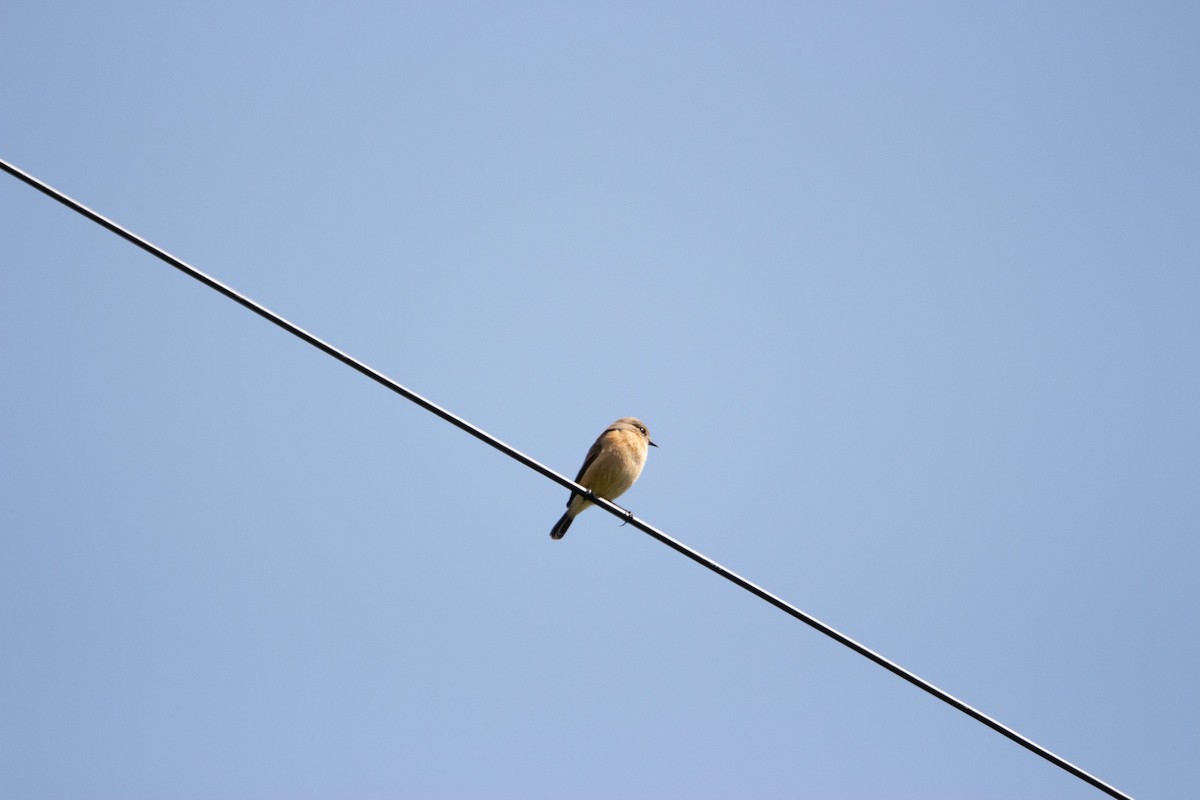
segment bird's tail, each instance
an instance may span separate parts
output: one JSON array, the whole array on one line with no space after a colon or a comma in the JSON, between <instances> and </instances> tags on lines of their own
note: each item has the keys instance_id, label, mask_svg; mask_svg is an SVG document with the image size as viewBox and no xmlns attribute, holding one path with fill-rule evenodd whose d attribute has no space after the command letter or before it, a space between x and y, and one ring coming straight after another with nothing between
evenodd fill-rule
<instances>
[{"instance_id":1,"label":"bird's tail","mask_svg":"<svg viewBox=\"0 0 1200 800\"><path fill-rule=\"evenodd\" d=\"M561 539L565 535L573 520L574 516L568 511L559 519L552 529L550 533L551 538L555 540Z\"/></svg>"}]
</instances>

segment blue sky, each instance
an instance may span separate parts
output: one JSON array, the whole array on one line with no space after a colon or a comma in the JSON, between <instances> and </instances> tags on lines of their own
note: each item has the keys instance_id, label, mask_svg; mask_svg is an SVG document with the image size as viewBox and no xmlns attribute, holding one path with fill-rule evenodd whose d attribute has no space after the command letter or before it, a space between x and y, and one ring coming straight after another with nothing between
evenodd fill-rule
<instances>
[{"instance_id":1,"label":"blue sky","mask_svg":"<svg viewBox=\"0 0 1200 800\"><path fill-rule=\"evenodd\" d=\"M559 471L573 475L592 439L617 416L641 416L661 446L621 505L1135 797L1183 797L1199 783L1196 676L1200 561L1200 147L1200 13L1193 4L243 3L8 3L0 59L0 148L2 156ZM1097 791L605 514L589 510L560 543L547 538L566 492L5 175L0 182L0 792L20 798L864 798L1093 798Z\"/></svg>"}]
</instances>

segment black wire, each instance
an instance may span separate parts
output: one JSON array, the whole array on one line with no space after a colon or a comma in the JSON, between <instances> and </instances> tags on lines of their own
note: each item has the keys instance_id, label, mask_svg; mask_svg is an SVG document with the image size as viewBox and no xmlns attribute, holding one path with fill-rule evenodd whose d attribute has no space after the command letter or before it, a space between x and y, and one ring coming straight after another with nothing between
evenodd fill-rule
<instances>
[{"instance_id":1,"label":"black wire","mask_svg":"<svg viewBox=\"0 0 1200 800\"><path fill-rule=\"evenodd\" d=\"M588 490L336 348L220 282L5 161L0 158L0 168L45 194L238 303L338 360L575 493L586 495L591 502L622 519L645 533L923 690L1111 796L1128 800L1132 798L1057 755L778 597L639 519L611 501L595 496Z\"/></svg>"}]
</instances>

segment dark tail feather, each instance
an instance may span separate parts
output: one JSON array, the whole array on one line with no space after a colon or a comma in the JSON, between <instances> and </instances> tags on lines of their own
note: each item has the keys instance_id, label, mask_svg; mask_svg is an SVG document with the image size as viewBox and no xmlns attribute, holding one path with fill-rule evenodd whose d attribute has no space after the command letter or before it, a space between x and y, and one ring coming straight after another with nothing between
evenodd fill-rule
<instances>
[{"instance_id":1,"label":"dark tail feather","mask_svg":"<svg viewBox=\"0 0 1200 800\"><path fill-rule=\"evenodd\" d=\"M565 535L573 520L573 516L568 512L561 517L551 530L550 535L552 539L556 540L560 539Z\"/></svg>"}]
</instances>

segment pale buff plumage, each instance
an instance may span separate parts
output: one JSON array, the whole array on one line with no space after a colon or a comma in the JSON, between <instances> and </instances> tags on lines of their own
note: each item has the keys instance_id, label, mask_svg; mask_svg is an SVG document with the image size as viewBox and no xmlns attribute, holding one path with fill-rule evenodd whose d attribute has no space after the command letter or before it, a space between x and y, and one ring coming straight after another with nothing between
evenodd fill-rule
<instances>
[{"instance_id":1,"label":"pale buff plumage","mask_svg":"<svg viewBox=\"0 0 1200 800\"><path fill-rule=\"evenodd\" d=\"M641 473L645 463L649 446L657 446L650 438L647 427L636 418L626 417L613 422L599 437L591 447L574 482L590 490L597 496L609 500L614 500L631 487ZM552 539L561 539L576 516L592 504L584 496L572 493L567 504L567 510L554 526L550 534Z\"/></svg>"}]
</instances>

